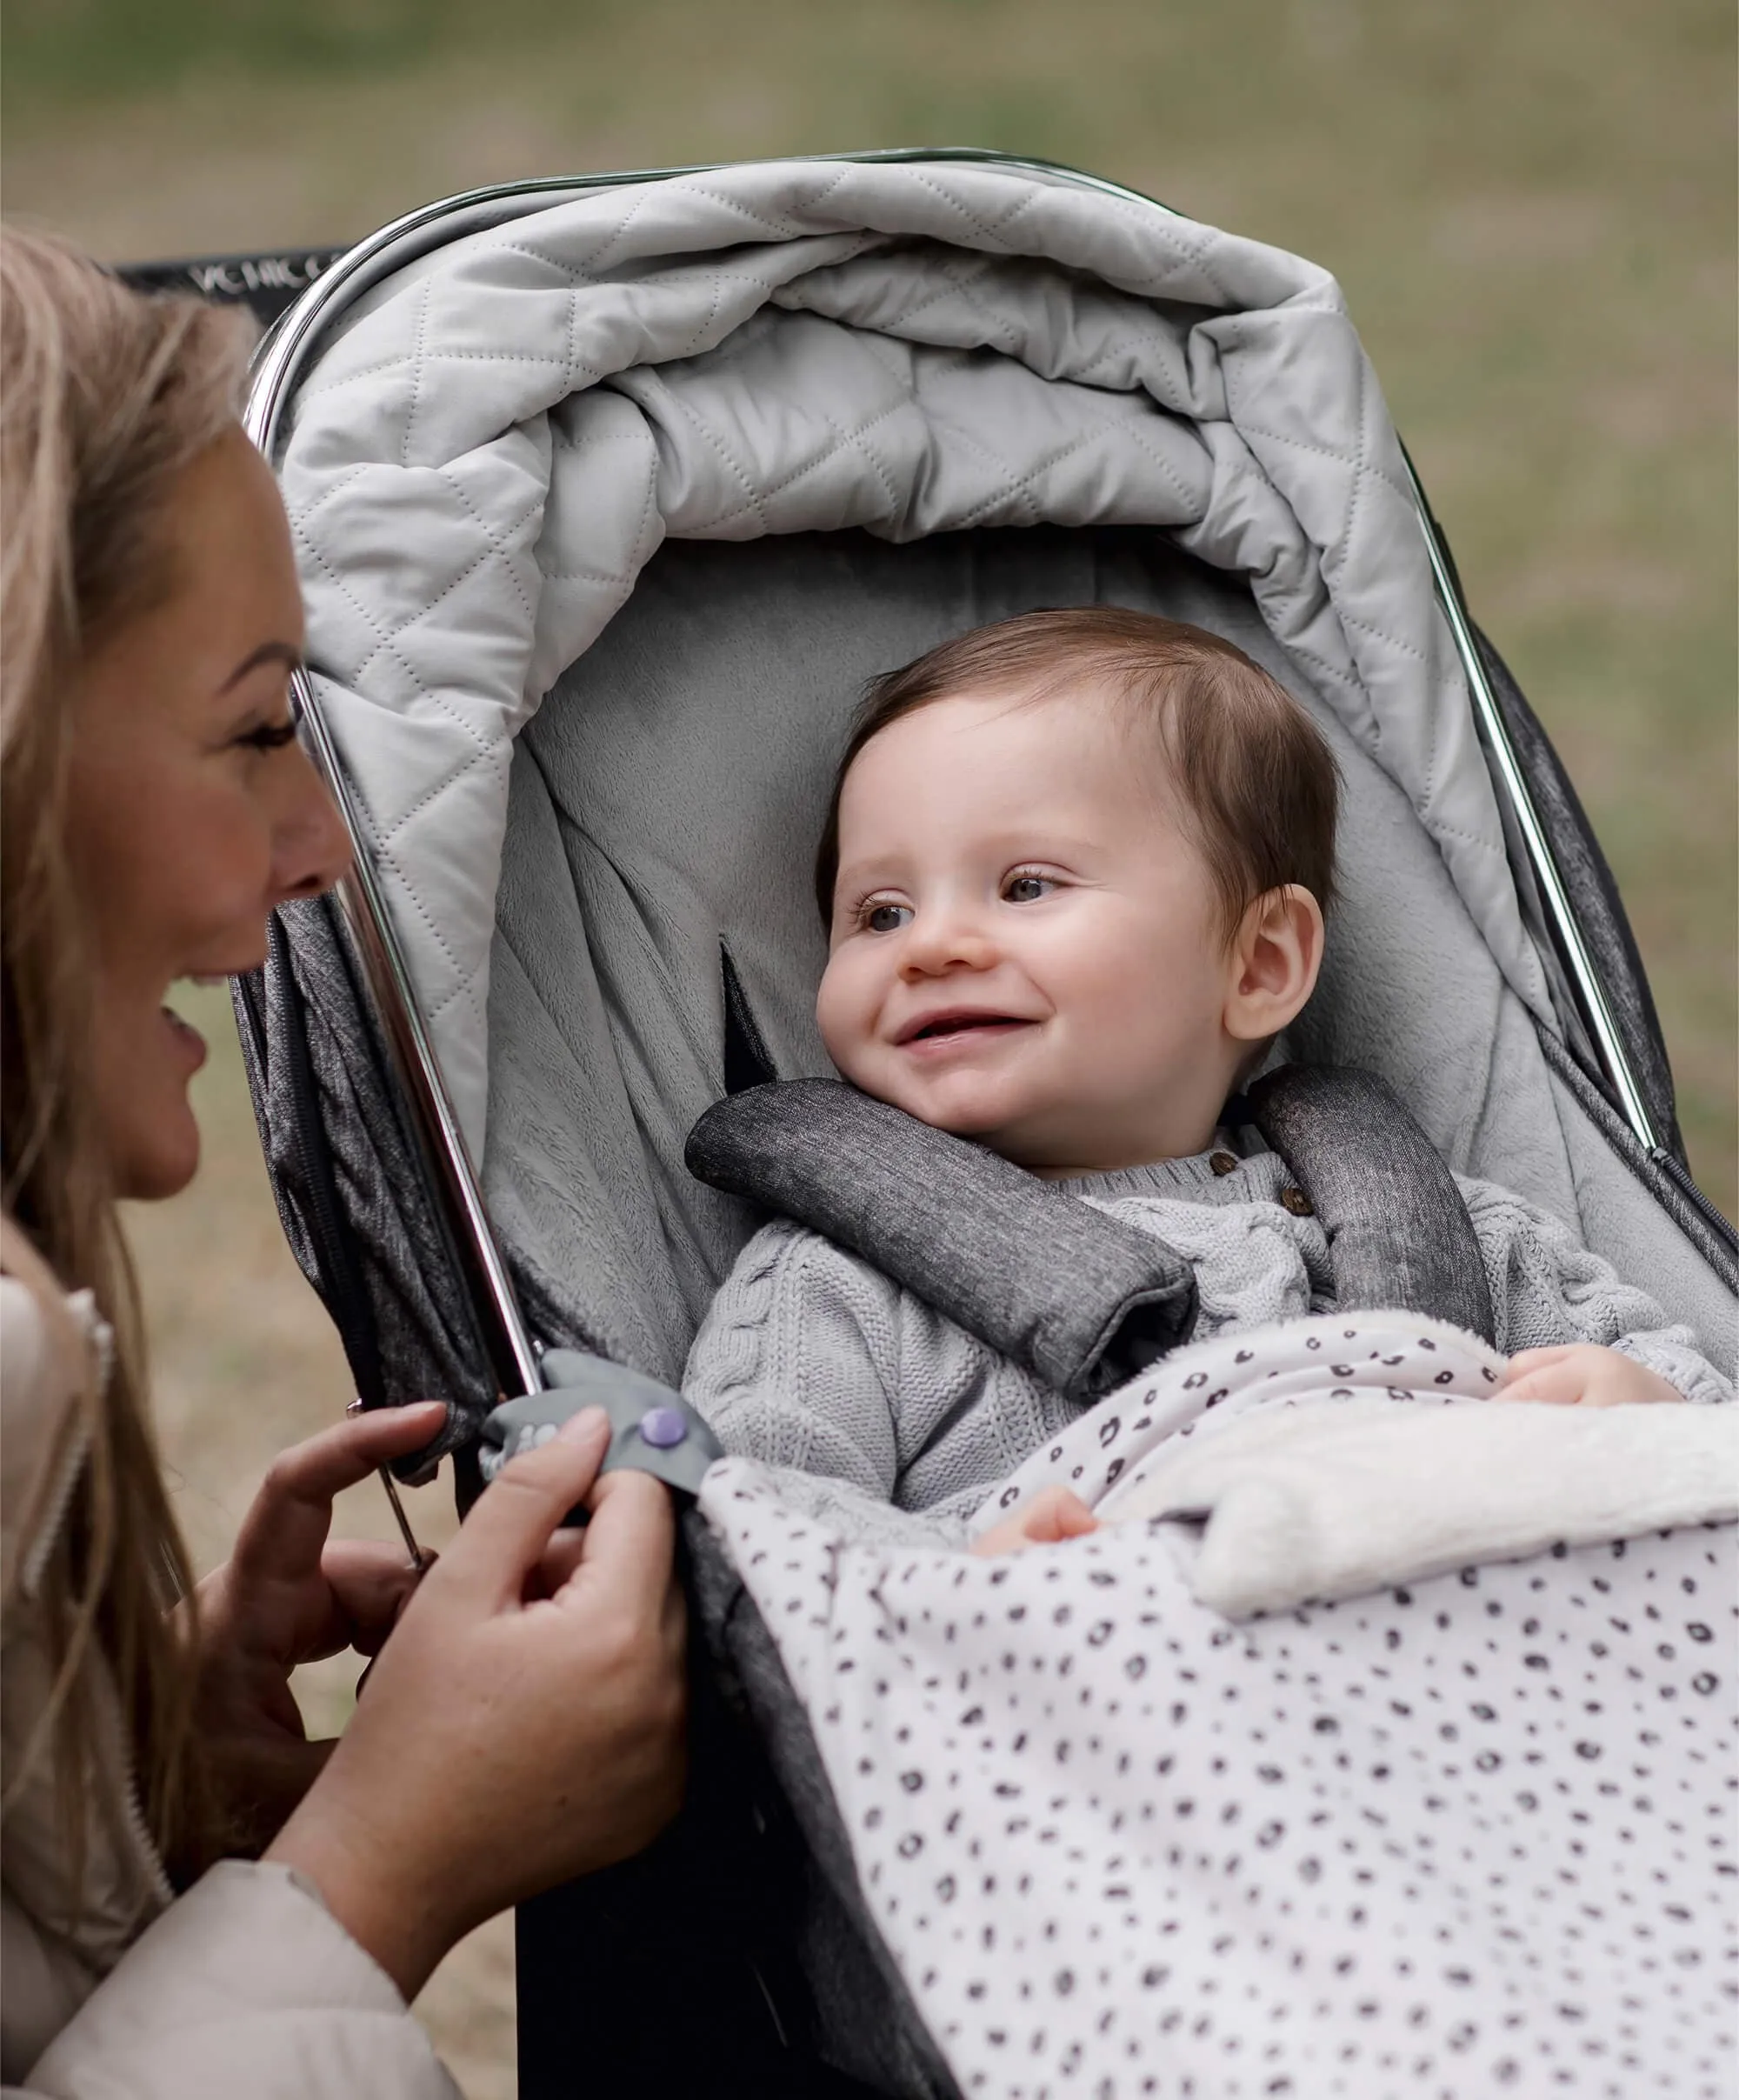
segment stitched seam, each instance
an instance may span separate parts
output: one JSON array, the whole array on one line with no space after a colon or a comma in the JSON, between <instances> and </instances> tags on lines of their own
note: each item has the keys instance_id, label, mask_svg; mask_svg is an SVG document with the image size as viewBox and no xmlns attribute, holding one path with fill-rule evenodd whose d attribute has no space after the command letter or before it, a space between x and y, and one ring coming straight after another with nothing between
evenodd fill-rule
<instances>
[{"instance_id":1,"label":"stitched seam","mask_svg":"<svg viewBox=\"0 0 1739 2100\"><path fill-rule=\"evenodd\" d=\"M929 429L936 428L936 418L927 410L910 376L882 355L879 345L894 341L872 331L856 331L859 345L870 356L890 381L898 387ZM963 425L951 423L947 426L952 441L969 449L997 471L1006 475L1012 471L1008 459ZM962 350L938 368L938 377L969 369L978 350Z\"/></svg>"},{"instance_id":2,"label":"stitched seam","mask_svg":"<svg viewBox=\"0 0 1739 2100\"><path fill-rule=\"evenodd\" d=\"M316 515L330 498L370 471L372 463L364 463L344 472L307 506L298 510L288 510L292 522L298 526L305 526L308 521Z\"/></svg>"},{"instance_id":3,"label":"stitched seam","mask_svg":"<svg viewBox=\"0 0 1739 2100\"><path fill-rule=\"evenodd\" d=\"M1013 249L1008 242L1008 228L1037 201L1039 192L1033 189L1025 189L993 226L945 186L929 176L922 165L912 168L909 173L916 184L938 198L992 248L1002 246L1009 252L1026 252Z\"/></svg>"},{"instance_id":4,"label":"stitched seam","mask_svg":"<svg viewBox=\"0 0 1739 2100\"><path fill-rule=\"evenodd\" d=\"M364 660L368 663L384 652L393 657L418 694L437 707L444 716L468 736L484 756L490 748L476 727L439 695L427 689L415 667L395 649L396 631L383 631L316 543L305 535L297 534L310 557L330 586L370 630L382 638ZM339 683L354 683L356 673Z\"/></svg>"},{"instance_id":5,"label":"stitched seam","mask_svg":"<svg viewBox=\"0 0 1739 2100\"><path fill-rule=\"evenodd\" d=\"M426 906L417 896L396 856L382 844L379 856L389 864L398 879L398 885L418 917L428 928L430 935L450 968L464 982L465 976L439 924L431 917Z\"/></svg>"},{"instance_id":6,"label":"stitched seam","mask_svg":"<svg viewBox=\"0 0 1739 2100\"><path fill-rule=\"evenodd\" d=\"M889 404L860 427L843 432L820 410L831 435L830 442L823 449L771 485L758 485L747 503L714 518L710 529L716 530L751 512L762 516L761 506L783 494L820 469L848 446L857 443L879 423L902 412L908 404L903 401ZM890 487L888 490L891 499L897 503L897 490Z\"/></svg>"},{"instance_id":7,"label":"stitched seam","mask_svg":"<svg viewBox=\"0 0 1739 2100\"><path fill-rule=\"evenodd\" d=\"M1428 661L1424 652L1418 648L1356 617L1343 611L1340 616L1343 626L1356 629L1372 637L1424 665Z\"/></svg>"},{"instance_id":8,"label":"stitched seam","mask_svg":"<svg viewBox=\"0 0 1739 2100\"><path fill-rule=\"evenodd\" d=\"M383 633L376 625L374 631L382 634L381 643L350 671L351 681L359 680L376 657L390 649L396 655L396 646L401 637L423 621L479 570L491 561L506 559L495 546L486 546L434 596L391 630ZM546 496L542 490L527 510L509 523L503 530L510 534L522 530L543 506ZM434 694L423 685L420 675L405 657L396 658L422 690L433 699Z\"/></svg>"},{"instance_id":9,"label":"stitched seam","mask_svg":"<svg viewBox=\"0 0 1739 2100\"><path fill-rule=\"evenodd\" d=\"M1245 417L1239 417L1238 428L1244 435L1261 437L1279 444L1329 458L1342 464L1351 464L1348 453L1336 448L1317 444L1255 423ZM1397 481L1378 466L1368 465L1366 470L1373 478L1410 503L1411 497Z\"/></svg>"},{"instance_id":10,"label":"stitched seam","mask_svg":"<svg viewBox=\"0 0 1739 2100\"><path fill-rule=\"evenodd\" d=\"M300 387L296 391L296 400L303 404L346 386L356 380L399 367L410 363L410 352L402 351L381 360L328 379L320 384Z\"/></svg>"},{"instance_id":11,"label":"stitched seam","mask_svg":"<svg viewBox=\"0 0 1739 2100\"><path fill-rule=\"evenodd\" d=\"M400 449L400 464L409 466L411 434L419 403L423 370L421 360L433 279L423 280L416 326L416 337L411 353L412 386Z\"/></svg>"},{"instance_id":12,"label":"stitched seam","mask_svg":"<svg viewBox=\"0 0 1739 2100\"><path fill-rule=\"evenodd\" d=\"M441 480L450 489L467 515L470 517L502 563L510 584L530 623L535 623L536 608L515 576L511 551L501 543L486 517L480 513L449 467L437 470ZM509 530L520 530L548 499L541 496L534 508Z\"/></svg>"},{"instance_id":13,"label":"stitched seam","mask_svg":"<svg viewBox=\"0 0 1739 2100\"><path fill-rule=\"evenodd\" d=\"M743 488L745 501L738 510L726 513L724 520L750 513L759 517L763 533L771 530L762 508L762 497L748 471L732 457L723 441L681 397L666 385L662 389L663 401L710 446L727 471L734 477Z\"/></svg>"}]
</instances>

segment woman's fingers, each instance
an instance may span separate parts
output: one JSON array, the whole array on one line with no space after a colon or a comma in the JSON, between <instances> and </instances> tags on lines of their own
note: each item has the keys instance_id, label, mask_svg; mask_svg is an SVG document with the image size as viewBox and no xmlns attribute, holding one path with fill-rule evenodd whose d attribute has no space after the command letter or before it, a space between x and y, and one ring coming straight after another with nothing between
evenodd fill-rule
<instances>
[{"instance_id":1,"label":"woman's fingers","mask_svg":"<svg viewBox=\"0 0 1739 2100\"><path fill-rule=\"evenodd\" d=\"M569 1510L584 1499L592 1487L610 1440L609 1421L601 1408L588 1408L570 1418L552 1441L510 1462L476 1500L455 1540L426 1580L425 1589L446 1606L473 1617L492 1616L519 1602L525 1585Z\"/></svg>"},{"instance_id":2,"label":"woman's fingers","mask_svg":"<svg viewBox=\"0 0 1739 2100\"><path fill-rule=\"evenodd\" d=\"M543 1595L553 1598L590 1562L584 1591L590 1609L599 1600L600 1590L614 1590L632 1608L667 1579L674 1548L674 1513L670 1494L651 1477L626 1469L599 1477L586 1500L591 1520L587 1525L561 1528L552 1537L537 1565ZM599 1513L607 1508L612 1512L599 1529ZM602 1564L605 1573L601 1585L596 1570Z\"/></svg>"},{"instance_id":3,"label":"woman's fingers","mask_svg":"<svg viewBox=\"0 0 1739 2100\"><path fill-rule=\"evenodd\" d=\"M330 1524L332 1500L338 1493L366 1478L385 1462L420 1448L439 1433L447 1415L443 1402L427 1402L351 1417L276 1457L241 1526L230 1563L243 1583L270 1577L300 1577L316 1564Z\"/></svg>"},{"instance_id":4,"label":"woman's fingers","mask_svg":"<svg viewBox=\"0 0 1739 2100\"><path fill-rule=\"evenodd\" d=\"M425 1571L410 1565L402 1545L356 1540L330 1542L321 1557L321 1572L332 1598L333 1612L329 1654L350 1646L368 1656L377 1652Z\"/></svg>"},{"instance_id":5,"label":"woman's fingers","mask_svg":"<svg viewBox=\"0 0 1739 2100\"><path fill-rule=\"evenodd\" d=\"M669 1570L674 1549L674 1507L670 1491L650 1474L625 1468L600 1478L589 1499L591 1518L582 1537L582 1562L590 1583L602 1589L615 1582L638 1591L660 1578Z\"/></svg>"},{"instance_id":6,"label":"woman's fingers","mask_svg":"<svg viewBox=\"0 0 1739 2100\"><path fill-rule=\"evenodd\" d=\"M663 1484L633 1473L596 1480L610 1435L601 1410L586 1410L550 1443L510 1463L480 1497L440 1562L429 1572L384 1648L330 1768L271 1852L311 1876L334 1914L410 1996L456 1936L505 1904L625 1857L654 1836L680 1805L684 1769L684 1677L681 1593L671 1576L672 1519ZM523 1603L536 1576L567 1568L555 1602ZM596 1514L577 1543L563 1524L568 1511L590 1496Z\"/></svg>"}]
</instances>

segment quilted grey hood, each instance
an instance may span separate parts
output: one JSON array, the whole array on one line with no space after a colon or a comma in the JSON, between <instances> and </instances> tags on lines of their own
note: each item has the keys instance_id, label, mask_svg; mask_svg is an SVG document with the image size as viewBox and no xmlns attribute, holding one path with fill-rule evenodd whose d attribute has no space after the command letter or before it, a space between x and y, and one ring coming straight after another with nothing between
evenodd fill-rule
<instances>
[{"instance_id":1,"label":"quilted grey hood","mask_svg":"<svg viewBox=\"0 0 1739 2100\"><path fill-rule=\"evenodd\" d=\"M748 165L583 193L510 223L461 238L370 294L303 379L278 461L298 547L321 701L364 807L381 874L432 1038L474 1157L483 1156L489 972L513 740L564 670L597 638L665 537L732 540L856 527L896 543L981 525L1124 523L1160 527L1197 559L1243 577L1290 665L1411 803L1508 985L1554 1028L1541 963L1522 926L1493 793L1385 404L1332 278L1298 258L1106 192L1029 170L943 163L871 164L800 162Z\"/></svg>"}]
</instances>

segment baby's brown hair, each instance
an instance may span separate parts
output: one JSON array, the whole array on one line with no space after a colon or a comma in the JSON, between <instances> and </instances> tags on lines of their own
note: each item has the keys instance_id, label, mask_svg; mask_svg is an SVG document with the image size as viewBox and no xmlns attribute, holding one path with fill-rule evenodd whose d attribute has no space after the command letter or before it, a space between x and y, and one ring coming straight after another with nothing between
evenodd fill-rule
<instances>
[{"instance_id":1,"label":"baby's brown hair","mask_svg":"<svg viewBox=\"0 0 1739 2100\"><path fill-rule=\"evenodd\" d=\"M1225 939L1229 942L1250 903L1291 883L1311 891L1326 917L1335 902L1338 767L1320 730L1292 695L1242 650L1209 630L1144 612L1098 605L1030 613L965 632L869 684L836 775L816 864L816 892L823 925L830 925L838 860L838 817L843 783L857 756L876 736L901 718L945 698L993 692L1041 702L1076 681L1090 681L1154 719L1181 809L1217 891Z\"/></svg>"}]
</instances>

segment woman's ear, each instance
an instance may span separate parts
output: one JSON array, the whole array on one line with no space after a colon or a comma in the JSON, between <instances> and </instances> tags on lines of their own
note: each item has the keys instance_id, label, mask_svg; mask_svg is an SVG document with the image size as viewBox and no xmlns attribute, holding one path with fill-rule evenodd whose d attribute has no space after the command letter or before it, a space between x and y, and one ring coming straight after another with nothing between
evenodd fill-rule
<instances>
[{"instance_id":1,"label":"woman's ear","mask_svg":"<svg viewBox=\"0 0 1739 2100\"><path fill-rule=\"evenodd\" d=\"M1235 1041L1256 1042L1272 1037L1286 1027L1303 1007L1315 987L1323 958L1324 928L1322 910L1313 894L1298 884L1289 884L1264 894L1245 910L1229 957L1224 1026Z\"/></svg>"}]
</instances>

